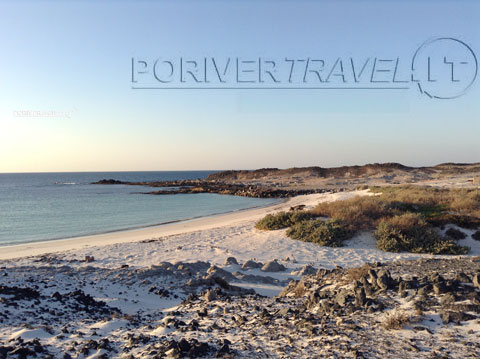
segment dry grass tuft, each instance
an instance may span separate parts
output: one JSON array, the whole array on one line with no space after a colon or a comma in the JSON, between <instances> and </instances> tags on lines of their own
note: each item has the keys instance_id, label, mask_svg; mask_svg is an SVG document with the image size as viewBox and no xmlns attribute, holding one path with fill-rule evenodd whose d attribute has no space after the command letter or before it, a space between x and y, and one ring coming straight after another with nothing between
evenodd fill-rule
<instances>
[{"instance_id":1,"label":"dry grass tuft","mask_svg":"<svg viewBox=\"0 0 480 359\"><path fill-rule=\"evenodd\" d=\"M379 187L371 188L371 192L379 194L375 196L357 197L349 200L321 203L311 211L313 215L328 217L332 220L341 222L352 238L357 231L368 230L375 230L375 236L377 240L377 247L385 251L394 252L407 251L417 253L448 254L465 254L470 249L460 246L455 242L460 236L450 236L443 238L434 227L442 227L451 223L463 228L474 229L480 227L480 191L475 189L449 189L415 186ZM447 234L455 234L452 230Z\"/></svg>"},{"instance_id":2,"label":"dry grass tuft","mask_svg":"<svg viewBox=\"0 0 480 359\"><path fill-rule=\"evenodd\" d=\"M396 310L387 314L382 324L385 329L392 330L397 330L401 329L405 326L413 322L413 316L410 314L406 312L402 311L396 311Z\"/></svg>"},{"instance_id":3,"label":"dry grass tuft","mask_svg":"<svg viewBox=\"0 0 480 359\"><path fill-rule=\"evenodd\" d=\"M337 220L348 223L348 229L352 231L369 230L373 229L381 218L393 215L393 211L391 210L386 202L381 200L378 196L367 197L357 197L347 200L341 200L333 202L327 202L319 203L316 208L311 211L313 215L331 218Z\"/></svg>"}]
</instances>

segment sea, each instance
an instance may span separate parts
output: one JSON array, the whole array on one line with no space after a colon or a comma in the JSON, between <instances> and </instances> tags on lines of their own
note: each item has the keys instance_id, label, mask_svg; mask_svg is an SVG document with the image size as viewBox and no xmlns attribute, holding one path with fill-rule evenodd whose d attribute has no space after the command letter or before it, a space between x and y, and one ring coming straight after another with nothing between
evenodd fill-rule
<instances>
[{"instance_id":1,"label":"sea","mask_svg":"<svg viewBox=\"0 0 480 359\"><path fill-rule=\"evenodd\" d=\"M122 181L156 181L205 178L216 171L160 171L156 172L106 172L52 173L16 173L0 174L0 246L76 237L144 227L191 219L269 205L279 201L275 199L263 199L214 194L190 194L150 195L141 193L159 189L141 186L115 185L95 185L91 183L104 179L114 179Z\"/></svg>"}]
</instances>

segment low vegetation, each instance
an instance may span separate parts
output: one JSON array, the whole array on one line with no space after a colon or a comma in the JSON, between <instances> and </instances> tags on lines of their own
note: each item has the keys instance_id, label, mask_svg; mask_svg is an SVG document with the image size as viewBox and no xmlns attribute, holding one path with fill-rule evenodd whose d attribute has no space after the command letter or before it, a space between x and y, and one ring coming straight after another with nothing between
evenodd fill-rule
<instances>
[{"instance_id":1,"label":"low vegetation","mask_svg":"<svg viewBox=\"0 0 480 359\"><path fill-rule=\"evenodd\" d=\"M343 246L343 241L351 237L351 233L342 221L334 220L329 220L325 221L319 219L315 220L306 220L296 223L287 230L286 234L291 238L308 242L312 242L322 246L339 247Z\"/></svg>"},{"instance_id":2,"label":"low vegetation","mask_svg":"<svg viewBox=\"0 0 480 359\"><path fill-rule=\"evenodd\" d=\"M466 238L466 234L454 227L448 230L444 238L436 227L442 228L448 224L454 224L460 227L471 229L480 227L480 192L475 189L441 189L429 187L411 186L398 186L396 187L377 187L371 188L374 196L357 197L349 200L326 203L321 203L313 210L312 214L346 222L348 227L353 233L363 230L373 230L377 241L377 247L385 251L396 252L405 251L419 253L446 254L464 254L468 252L468 247L459 246L455 241Z\"/></svg>"},{"instance_id":3,"label":"low vegetation","mask_svg":"<svg viewBox=\"0 0 480 359\"><path fill-rule=\"evenodd\" d=\"M349 229L355 232L362 230L370 230L376 227L377 224L380 219L386 216L390 216L394 214L394 210L389 207L387 203L376 196L363 196L345 200L340 200L333 202L323 202L317 205L317 207L311 213L317 216L326 217L342 221L348 225Z\"/></svg>"},{"instance_id":4,"label":"low vegetation","mask_svg":"<svg viewBox=\"0 0 480 359\"><path fill-rule=\"evenodd\" d=\"M480 228L480 191L476 189L444 189L417 186L413 186L375 187L370 189L374 195L318 204L316 208L308 212L302 211L281 212L274 215L268 215L257 223L256 228L265 230L278 229L290 227L286 232L289 237L300 240L317 243L321 245L338 247L343 245L343 241L353 237L358 231L374 231L378 248L386 251L443 254L466 254L469 248L458 245L456 241L466 238L465 233L455 228L448 229L445 236L441 235L439 229L451 224L468 229ZM480 241L480 230L471 237ZM324 217L326 221L317 218Z\"/></svg>"},{"instance_id":5,"label":"low vegetation","mask_svg":"<svg viewBox=\"0 0 480 359\"><path fill-rule=\"evenodd\" d=\"M276 230L286 228L291 226L299 222L311 219L313 218L312 214L304 211L290 211L288 212L279 212L275 214L269 214L257 222L255 228L262 230Z\"/></svg>"},{"instance_id":6,"label":"low vegetation","mask_svg":"<svg viewBox=\"0 0 480 359\"><path fill-rule=\"evenodd\" d=\"M447 236L454 240L462 240L468 237L467 236L467 235L462 231L458 229L454 228L449 228L445 233Z\"/></svg>"},{"instance_id":7,"label":"low vegetation","mask_svg":"<svg viewBox=\"0 0 480 359\"><path fill-rule=\"evenodd\" d=\"M472 236L473 239L476 240L480 241L480 231L476 231Z\"/></svg>"},{"instance_id":8,"label":"low vegetation","mask_svg":"<svg viewBox=\"0 0 480 359\"><path fill-rule=\"evenodd\" d=\"M389 252L405 252L420 253L443 254L466 254L469 249L456 244L454 240L450 239L444 238L430 225L423 219L421 215L414 213L406 213L401 215L382 219L374 233L377 243L377 247L382 250Z\"/></svg>"},{"instance_id":9,"label":"low vegetation","mask_svg":"<svg viewBox=\"0 0 480 359\"><path fill-rule=\"evenodd\" d=\"M441 189L429 187L413 186L399 186L397 187L374 187L369 189L376 195L372 196L355 197L349 200L321 203L313 210L311 214L347 221L353 230L372 230L377 226L381 219L409 212L421 214L432 225L440 227L450 223L465 228L472 229L480 227L480 191L475 189Z\"/></svg>"},{"instance_id":10,"label":"low vegetation","mask_svg":"<svg viewBox=\"0 0 480 359\"><path fill-rule=\"evenodd\" d=\"M386 315L383 324L384 328L390 330L395 329L393 330L398 330L411 323L414 321L412 315L403 311L392 311L392 312Z\"/></svg>"}]
</instances>

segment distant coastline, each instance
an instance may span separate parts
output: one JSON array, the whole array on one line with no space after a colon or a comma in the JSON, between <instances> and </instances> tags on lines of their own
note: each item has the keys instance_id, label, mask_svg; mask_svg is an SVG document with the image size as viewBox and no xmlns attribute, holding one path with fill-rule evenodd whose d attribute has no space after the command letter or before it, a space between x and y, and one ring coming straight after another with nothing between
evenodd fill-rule
<instances>
[{"instance_id":1,"label":"distant coastline","mask_svg":"<svg viewBox=\"0 0 480 359\"><path fill-rule=\"evenodd\" d=\"M479 186L480 182L480 163L467 164L459 163L446 163L429 167L411 167L396 163L376 163L357 166L346 166L329 168L315 167L296 167L287 169L267 168L252 170L232 170L213 173L204 179L164 181L123 181L113 178L100 180L92 183L100 185L123 185L148 187L161 189L141 193L156 195L162 195L202 193L213 193L258 198L286 198L301 195L330 192L340 192L361 189L371 186L383 186L413 184L434 185L446 180L452 181L463 187Z\"/></svg>"}]
</instances>

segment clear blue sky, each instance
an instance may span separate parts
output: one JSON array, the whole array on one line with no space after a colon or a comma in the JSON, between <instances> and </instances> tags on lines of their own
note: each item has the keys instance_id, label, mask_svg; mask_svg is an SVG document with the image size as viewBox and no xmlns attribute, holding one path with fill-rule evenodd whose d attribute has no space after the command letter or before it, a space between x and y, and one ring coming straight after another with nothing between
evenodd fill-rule
<instances>
[{"instance_id":1,"label":"clear blue sky","mask_svg":"<svg viewBox=\"0 0 480 359\"><path fill-rule=\"evenodd\" d=\"M433 37L455 37L467 43L480 54L480 3L473 1L233 1L18 1L0 1L0 172L217 169L304 166L310 165L329 166L395 161L410 165L428 165L443 162L480 162L480 87L478 79L464 96L451 100L432 100L413 89L403 91L307 90L131 90L131 57L272 57L339 57L396 56L410 60L414 52L424 41ZM56 111L56 116L19 116L22 111Z\"/></svg>"}]
</instances>

